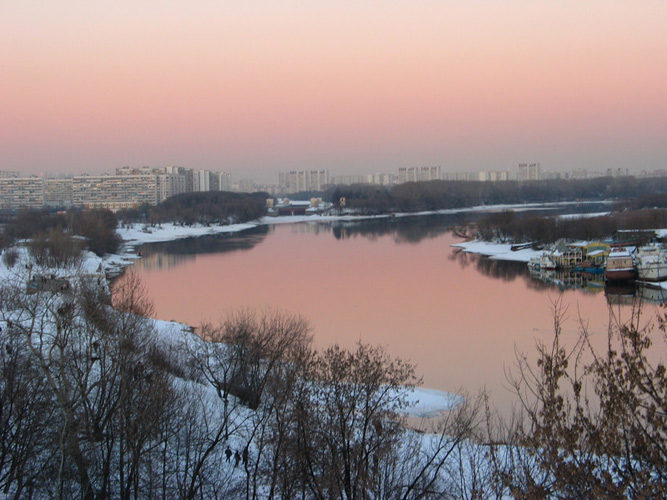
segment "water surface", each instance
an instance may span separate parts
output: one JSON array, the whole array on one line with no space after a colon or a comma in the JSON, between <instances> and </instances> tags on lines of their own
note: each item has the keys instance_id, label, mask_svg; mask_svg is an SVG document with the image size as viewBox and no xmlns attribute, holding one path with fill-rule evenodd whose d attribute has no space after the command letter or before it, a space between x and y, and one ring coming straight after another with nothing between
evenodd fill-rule
<instances>
[{"instance_id":1,"label":"water surface","mask_svg":"<svg viewBox=\"0 0 667 500\"><path fill-rule=\"evenodd\" d=\"M337 343L351 348L359 341L385 345L391 354L416 362L425 386L455 392L475 393L485 388L498 406L509 406L513 399L507 389L506 372L514 366L517 351L534 356L535 341L551 342L553 328L553 303L560 298L567 309L564 335L574 340L583 322L600 342L604 341L610 312L618 313L628 306L609 306L602 290L560 289L531 278L525 264L492 260L462 252L450 246L460 240L447 231L453 220L441 217L413 217L376 222L315 224L302 223L265 226L231 236L217 236L142 246L143 258L134 266L154 300L157 318L198 325L204 322L217 323L227 312L244 307L282 309L305 316L311 321L316 347Z\"/></svg>"}]
</instances>

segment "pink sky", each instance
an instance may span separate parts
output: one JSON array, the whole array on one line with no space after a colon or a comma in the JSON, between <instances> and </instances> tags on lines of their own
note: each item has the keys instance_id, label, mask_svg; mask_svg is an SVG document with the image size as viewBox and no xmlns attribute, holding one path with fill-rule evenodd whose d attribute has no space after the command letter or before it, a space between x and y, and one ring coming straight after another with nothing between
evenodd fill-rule
<instances>
[{"instance_id":1,"label":"pink sky","mask_svg":"<svg viewBox=\"0 0 667 500\"><path fill-rule=\"evenodd\" d=\"M403 166L441 165L447 171L516 169L518 162L539 162L548 170L628 168L633 172L667 168L667 3L662 0L635 2L615 0L537 2L533 0L483 1L291 1L259 2L149 0L105 2L51 0L2 2L0 10L0 169L25 172L105 172L126 165L174 165L228 171L236 178L251 177L276 182L278 170L328 168L333 175L393 171Z\"/></svg>"}]
</instances>

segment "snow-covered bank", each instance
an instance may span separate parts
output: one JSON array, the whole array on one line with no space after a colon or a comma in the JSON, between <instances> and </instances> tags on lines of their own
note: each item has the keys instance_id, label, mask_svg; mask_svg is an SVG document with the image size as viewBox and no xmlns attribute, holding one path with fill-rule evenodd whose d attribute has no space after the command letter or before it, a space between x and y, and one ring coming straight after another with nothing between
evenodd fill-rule
<instances>
[{"instance_id":1,"label":"snow-covered bank","mask_svg":"<svg viewBox=\"0 0 667 500\"><path fill-rule=\"evenodd\" d=\"M462 248L464 252L479 254L487 256L491 259L513 261L524 262L528 263L533 256L538 256L542 254L543 250L524 249L513 251L511 243L500 243L488 242L476 240L472 240L452 245L453 247Z\"/></svg>"},{"instance_id":2,"label":"snow-covered bank","mask_svg":"<svg viewBox=\"0 0 667 500\"><path fill-rule=\"evenodd\" d=\"M315 215L264 217L256 221L238 224L205 226L201 225L184 226L172 223L165 223L152 226L142 223L129 224L116 230L124 243L121 253L104 256L104 266L107 272L112 275L118 274L124 267L130 265L138 258L135 248L141 244L170 241L185 238L238 232L262 225L297 223L306 222L315 223L339 221L358 221L372 219L378 219L412 217L427 215L447 215L463 213L484 212L496 212L510 210L518 212L538 209L553 209L574 204L574 202L557 202L559 203L533 204L482 205L473 207L409 213L397 213L377 215ZM505 260L519 260L527 262L530 258L525 251L511 253L486 246L484 252L477 252L497 258L501 254ZM467 248L466 251L476 251Z\"/></svg>"},{"instance_id":3,"label":"snow-covered bank","mask_svg":"<svg viewBox=\"0 0 667 500\"><path fill-rule=\"evenodd\" d=\"M408 394L408 401L410 406L404 413L410 417L428 418L435 417L442 413L453 409L466 401L462 396L434 389L418 387Z\"/></svg>"}]
</instances>

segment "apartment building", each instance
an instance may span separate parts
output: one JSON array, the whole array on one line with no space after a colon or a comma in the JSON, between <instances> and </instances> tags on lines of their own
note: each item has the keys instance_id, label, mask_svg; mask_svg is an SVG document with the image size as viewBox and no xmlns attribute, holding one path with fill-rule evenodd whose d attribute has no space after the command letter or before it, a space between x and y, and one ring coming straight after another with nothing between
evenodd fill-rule
<instances>
[{"instance_id":1,"label":"apartment building","mask_svg":"<svg viewBox=\"0 0 667 500\"><path fill-rule=\"evenodd\" d=\"M308 191L322 191L332 182L328 170L301 170L301 171L279 172L279 188L284 194Z\"/></svg>"},{"instance_id":2,"label":"apartment building","mask_svg":"<svg viewBox=\"0 0 667 500\"><path fill-rule=\"evenodd\" d=\"M370 174L366 176L367 183L374 185L386 186L390 186L395 184L396 178L393 174L389 173L373 173L375 174Z\"/></svg>"},{"instance_id":3,"label":"apartment building","mask_svg":"<svg viewBox=\"0 0 667 500\"><path fill-rule=\"evenodd\" d=\"M368 177L363 175L344 175L340 176L331 177L331 184L340 186L341 185L345 186L349 185L360 184L368 184Z\"/></svg>"},{"instance_id":4,"label":"apartment building","mask_svg":"<svg viewBox=\"0 0 667 500\"><path fill-rule=\"evenodd\" d=\"M232 174L223 172L216 173L218 180L218 187L220 191L232 191Z\"/></svg>"},{"instance_id":5,"label":"apartment building","mask_svg":"<svg viewBox=\"0 0 667 500\"><path fill-rule=\"evenodd\" d=\"M517 181L534 181L542 179L542 171L540 163L523 163L518 165L518 170Z\"/></svg>"},{"instance_id":6,"label":"apartment building","mask_svg":"<svg viewBox=\"0 0 667 500\"><path fill-rule=\"evenodd\" d=\"M58 179L44 179L44 206L52 208L68 208L72 206L73 202L73 193L72 189L73 183L73 178L62 178Z\"/></svg>"},{"instance_id":7,"label":"apartment building","mask_svg":"<svg viewBox=\"0 0 667 500\"><path fill-rule=\"evenodd\" d=\"M120 175L78 176L73 177L72 194L72 201L74 206L80 206L86 208L104 208L114 211L122 209L135 208L143 204L154 205L158 204L158 174L131 174Z\"/></svg>"},{"instance_id":8,"label":"apartment building","mask_svg":"<svg viewBox=\"0 0 667 500\"><path fill-rule=\"evenodd\" d=\"M0 209L5 209L14 210L23 207L28 208L39 209L44 206L44 179L39 177L0 177Z\"/></svg>"},{"instance_id":9,"label":"apartment building","mask_svg":"<svg viewBox=\"0 0 667 500\"><path fill-rule=\"evenodd\" d=\"M400 167L398 170L398 183L427 181L438 180L442 180L442 168L439 166L433 166L431 167Z\"/></svg>"}]
</instances>

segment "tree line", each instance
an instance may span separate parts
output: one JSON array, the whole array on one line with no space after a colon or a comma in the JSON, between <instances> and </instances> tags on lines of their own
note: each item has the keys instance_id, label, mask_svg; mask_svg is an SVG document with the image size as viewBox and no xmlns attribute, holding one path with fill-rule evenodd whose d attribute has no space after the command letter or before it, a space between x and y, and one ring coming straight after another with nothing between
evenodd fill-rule
<instances>
[{"instance_id":1,"label":"tree line","mask_svg":"<svg viewBox=\"0 0 667 500\"><path fill-rule=\"evenodd\" d=\"M346 207L365 214L380 214L394 211L409 212L449 209L486 205L533 203L585 200L652 200L654 204L648 206L664 207L664 194L667 190L667 177L649 178L628 177L603 177L591 179L569 180L564 179L526 182L508 181L499 182L443 181L408 182L390 187L365 185L337 186L328 189L323 196L327 201L337 204L342 197L346 199Z\"/></svg>"},{"instance_id":2,"label":"tree line","mask_svg":"<svg viewBox=\"0 0 667 500\"><path fill-rule=\"evenodd\" d=\"M508 210L488 215L478 220L472 227L472 235L486 241L496 241L516 243L531 242L539 245L552 243L560 239L577 240L603 240L612 237L617 230L648 230L662 228L667 226L667 209L652 208L639 210L612 212L605 215L589 217L565 218L554 216L540 216L523 214ZM466 228L459 230L460 234L466 234Z\"/></svg>"},{"instance_id":3,"label":"tree line","mask_svg":"<svg viewBox=\"0 0 667 500\"><path fill-rule=\"evenodd\" d=\"M76 259L82 248L87 248L100 256L106 253L115 253L122 241L117 233L118 219L112 211L100 209L84 210L75 208L64 212L54 212L45 210L21 209L13 216L7 217L0 233L0 248L9 248L20 240L26 240L31 248L44 259L53 261Z\"/></svg>"},{"instance_id":4,"label":"tree line","mask_svg":"<svg viewBox=\"0 0 667 500\"><path fill-rule=\"evenodd\" d=\"M189 225L197 223L204 224L223 224L240 223L258 219L266 214L266 199L271 197L267 193L259 192L250 194L217 191L185 193L172 196L156 206L145 205L134 209L120 210L117 216L124 222L147 222L153 224L172 222Z\"/></svg>"}]
</instances>

